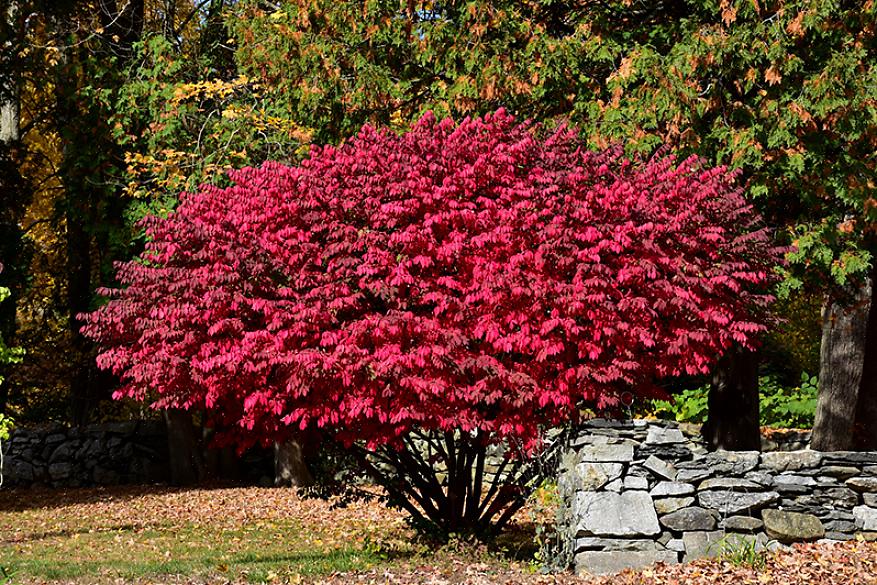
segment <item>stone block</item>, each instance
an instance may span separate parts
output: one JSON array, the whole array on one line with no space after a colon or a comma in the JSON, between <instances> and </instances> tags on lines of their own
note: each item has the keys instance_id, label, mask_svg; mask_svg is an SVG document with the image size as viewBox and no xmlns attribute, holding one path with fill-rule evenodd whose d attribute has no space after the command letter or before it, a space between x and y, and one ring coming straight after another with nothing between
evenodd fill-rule
<instances>
[{"instance_id":1,"label":"stone block","mask_svg":"<svg viewBox=\"0 0 877 585\"><path fill-rule=\"evenodd\" d=\"M49 477L54 481L64 480L70 478L73 472L73 465L67 462L60 462L49 465L48 470Z\"/></svg>"},{"instance_id":2,"label":"stone block","mask_svg":"<svg viewBox=\"0 0 877 585\"><path fill-rule=\"evenodd\" d=\"M818 540L824 536L825 530L819 519L815 515L809 514L790 512L783 510L766 509L761 512L766 534L770 537L785 544Z\"/></svg>"},{"instance_id":3,"label":"stone block","mask_svg":"<svg viewBox=\"0 0 877 585\"><path fill-rule=\"evenodd\" d=\"M671 481L676 479L677 471L674 466L651 454L643 463L642 466L658 476Z\"/></svg>"},{"instance_id":4,"label":"stone block","mask_svg":"<svg viewBox=\"0 0 877 585\"><path fill-rule=\"evenodd\" d=\"M706 491L698 494L698 502L702 507L718 511L722 516L739 515L757 510L777 502L781 496L776 492L745 493L729 491Z\"/></svg>"},{"instance_id":5,"label":"stone block","mask_svg":"<svg viewBox=\"0 0 877 585\"><path fill-rule=\"evenodd\" d=\"M716 528L716 518L711 512L703 508L697 507L684 508L663 516L659 520L662 525L676 532L697 531L710 531Z\"/></svg>"},{"instance_id":6,"label":"stone block","mask_svg":"<svg viewBox=\"0 0 877 585\"><path fill-rule=\"evenodd\" d=\"M656 511L660 515L668 514L683 508L690 506L695 502L695 497L690 497L670 498L666 498L656 499L654 503Z\"/></svg>"},{"instance_id":7,"label":"stone block","mask_svg":"<svg viewBox=\"0 0 877 585\"><path fill-rule=\"evenodd\" d=\"M728 532L741 533L754 533L760 530L763 526L762 520L749 516L731 516L724 519L719 523L719 527Z\"/></svg>"},{"instance_id":8,"label":"stone block","mask_svg":"<svg viewBox=\"0 0 877 585\"><path fill-rule=\"evenodd\" d=\"M629 490L647 490L649 483L646 477L628 475L624 477L623 483L624 489Z\"/></svg>"},{"instance_id":9,"label":"stone block","mask_svg":"<svg viewBox=\"0 0 877 585\"><path fill-rule=\"evenodd\" d=\"M851 488L859 492L864 492L873 493L877 492L877 477L858 476L846 480L845 484Z\"/></svg>"},{"instance_id":10,"label":"stone block","mask_svg":"<svg viewBox=\"0 0 877 585\"><path fill-rule=\"evenodd\" d=\"M606 485L607 483L620 477L624 468L622 464L618 463L580 463L576 468L576 477L573 484L579 489L592 491L597 490Z\"/></svg>"},{"instance_id":11,"label":"stone block","mask_svg":"<svg viewBox=\"0 0 877 585\"><path fill-rule=\"evenodd\" d=\"M652 499L645 491L629 491L618 494L610 492L579 492L573 497L572 513L576 523L576 536L650 536L660 534L660 528Z\"/></svg>"},{"instance_id":12,"label":"stone block","mask_svg":"<svg viewBox=\"0 0 877 585\"><path fill-rule=\"evenodd\" d=\"M670 564L678 564L678 552L665 550L648 552L632 551L589 551L578 553L575 557L575 571L577 576L592 575L603 575L616 573L628 568L637 569L643 568L659 562Z\"/></svg>"},{"instance_id":13,"label":"stone block","mask_svg":"<svg viewBox=\"0 0 877 585\"><path fill-rule=\"evenodd\" d=\"M775 476L775 483L777 486L782 485L792 485L805 486L809 487L818 485L816 481L813 477L809 476L793 474L787 474L786 473Z\"/></svg>"},{"instance_id":14,"label":"stone block","mask_svg":"<svg viewBox=\"0 0 877 585\"><path fill-rule=\"evenodd\" d=\"M745 492L752 491L759 491L763 487L759 484L745 479L729 477L718 477L705 480L697 487L700 491L717 489L735 491L741 491Z\"/></svg>"},{"instance_id":15,"label":"stone block","mask_svg":"<svg viewBox=\"0 0 877 585\"><path fill-rule=\"evenodd\" d=\"M583 446L579 451L579 460L582 462L629 462L633 460L633 446L630 444L593 444Z\"/></svg>"},{"instance_id":16,"label":"stone block","mask_svg":"<svg viewBox=\"0 0 877 585\"><path fill-rule=\"evenodd\" d=\"M720 450L709 454L702 458L702 461L708 465L716 475L742 475L753 470L758 466L761 454L757 451L728 451Z\"/></svg>"},{"instance_id":17,"label":"stone block","mask_svg":"<svg viewBox=\"0 0 877 585\"><path fill-rule=\"evenodd\" d=\"M621 492L623 489L623 483L621 479L615 479L605 485L603 489L613 492Z\"/></svg>"},{"instance_id":18,"label":"stone block","mask_svg":"<svg viewBox=\"0 0 877 585\"><path fill-rule=\"evenodd\" d=\"M843 465L851 464L856 465L873 465L877 464L877 452L842 451L834 451L824 453L824 459L831 462L833 464L837 462Z\"/></svg>"},{"instance_id":19,"label":"stone block","mask_svg":"<svg viewBox=\"0 0 877 585\"><path fill-rule=\"evenodd\" d=\"M851 533L856 531L856 525L854 521L842 520L831 520L829 521L824 521L823 524L826 532L838 532Z\"/></svg>"},{"instance_id":20,"label":"stone block","mask_svg":"<svg viewBox=\"0 0 877 585\"><path fill-rule=\"evenodd\" d=\"M685 496L694 493L695 489L692 484L673 481L660 481L650 492L651 497L668 497Z\"/></svg>"},{"instance_id":21,"label":"stone block","mask_svg":"<svg viewBox=\"0 0 877 585\"><path fill-rule=\"evenodd\" d=\"M718 556L721 551L721 541L724 536L723 531L695 531L691 532L686 532L681 536L685 547L685 552L684 561L687 562L695 559Z\"/></svg>"},{"instance_id":22,"label":"stone block","mask_svg":"<svg viewBox=\"0 0 877 585\"><path fill-rule=\"evenodd\" d=\"M621 551L656 551L662 548L656 541L643 539L616 539L596 537L585 537L576 539L575 544L575 551L580 552L586 550Z\"/></svg>"},{"instance_id":23,"label":"stone block","mask_svg":"<svg viewBox=\"0 0 877 585\"><path fill-rule=\"evenodd\" d=\"M772 452L762 454L761 459L762 466L778 472L793 471L818 467L822 460L822 454L815 451L805 450L795 451Z\"/></svg>"},{"instance_id":24,"label":"stone block","mask_svg":"<svg viewBox=\"0 0 877 585\"><path fill-rule=\"evenodd\" d=\"M645 443L648 444L661 444L659 445L685 443L686 439L681 430L674 428L663 428L655 426L649 426L648 433Z\"/></svg>"},{"instance_id":25,"label":"stone block","mask_svg":"<svg viewBox=\"0 0 877 585\"><path fill-rule=\"evenodd\" d=\"M877 508L873 508L869 506L857 506L853 508L853 514L856 526L859 530L866 531L877 531Z\"/></svg>"},{"instance_id":26,"label":"stone block","mask_svg":"<svg viewBox=\"0 0 877 585\"><path fill-rule=\"evenodd\" d=\"M712 476L712 471L705 468L702 469L694 468L688 469L679 469L676 478L677 481L694 483L708 478Z\"/></svg>"},{"instance_id":27,"label":"stone block","mask_svg":"<svg viewBox=\"0 0 877 585\"><path fill-rule=\"evenodd\" d=\"M828 465L819 469L819 471L822 475L837 478L842 481L858 475L860 474L858 468L850 466Z\"/></svg>"}]
</instances>

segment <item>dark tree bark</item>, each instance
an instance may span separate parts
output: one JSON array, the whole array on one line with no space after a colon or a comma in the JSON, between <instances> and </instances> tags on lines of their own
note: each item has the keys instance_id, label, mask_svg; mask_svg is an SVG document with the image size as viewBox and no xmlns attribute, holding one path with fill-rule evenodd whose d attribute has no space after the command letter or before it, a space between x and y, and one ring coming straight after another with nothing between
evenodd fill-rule
<instances>
[{"instance_id":1,"label":"dark tree bark","mask_svg":"<svg viewBox=\"0 0 877 585\"><path fill-rule=\"evenodd\" d=\"M168 409L163 412L167 427L169 455L170 480L173 485L182 486L196 485L201 479L203 472L203 463L198 435L190 413L184 410L176 409Z\"/></svg>"},{"instance_id":2,"label":"dark tree bark","mask_svg":"<svg viewBox=\"0 0 877 585\"><path fill-rule=\"evenodd\" d=\"M702 435L708 446L713 449L738 450L761 450L759 418L758 357L756 353L735 344L720 361L714 373L708 397L708 418L702 429Z\"/></svg>"},{"instance_id":3,"label":"dark tree bark","mask_svg":"<svg viewBox=\"0 0 877 585\"><path fill-rule=\"evenodd\" d=\"M314 485L314 479L305 462L304 451L300 442L294 439L290 439L282 442L276 442L274 447L275 459L275 485L279 486L298 487L302 488Z\"/></svg>"},{"instance_id":4,"label":"dark tree bark","mask_svg":"<svg viewBox=\"0 0 877 585\"><path fill-rule=\"evenodd\" d=\"M23 146L21 142L20 61L17 56L22 44L24 35L22 17L18 1L9 1L0 15L0 264L0 285L9 289L11 294L0 306L0 336L8 346L14 346L17 329L16 322L17 303L26 282L25 267L27 263L21 222L29 199L30 191L20 171L23 154ZM9 365L0 365L0 375L5 381L0 384L0 413L5 412L9 395Z\"/></svg>"},{"instance_id":5,"label":"dark tree bark","mask_svg":"<svg viewBox=\"0 0 877 585\"><path fill-rule=\"evenodd\" d=\"M874 272L856 286L829 297L823 310L823 326L820 356L819 395L811 445L813 449L825 451L848 450L854 448L875 448L877 444L877 387L877 313L874 308Z\"/></svg>"}]
</instances>

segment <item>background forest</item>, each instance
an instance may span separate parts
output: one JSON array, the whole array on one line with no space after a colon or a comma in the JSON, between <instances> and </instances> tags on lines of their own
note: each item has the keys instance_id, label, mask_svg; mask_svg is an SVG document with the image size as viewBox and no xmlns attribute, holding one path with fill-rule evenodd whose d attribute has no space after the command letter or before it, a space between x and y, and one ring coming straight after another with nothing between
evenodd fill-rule
<instances>
[{"instance_id":1,"label":"background forest","mask_svg":"<svg viewBox=\"0 0 877 585\"><path fill-rule=\"evenodd\" d=\"M849 0L512 0L425 2L390 0L281 0L2 0L0 10L0 284L11 292L0 306L0 333L7 347L21 347L1 367L0 412L24 424L52 420L75 424L149 415L141 404L110 401L118 381L95 367L96 349L81 335L78 315L103 303L95 289L113 285L113 262L128 260L143 249L142 217L172 211L181 192L203 183L223 184L225 168L301 160L312 143L340 143L367 124L403 130L427 111L457 118L484 114L503 107L515 115L553 125L568 121L580 127L594 148L621 142L630 155L649 156L665 147L739 170L747 194L790 251L779 289L778 322L759 353L731 351L712 380L675 380L668 389L683 396L676 404L630 404L632 410L701 421L706 417L707 386L711 381L710 411L758 424L758 389L760 380L763 422L788 426L812 425L817 399L841 414L824 421L813 442L832 448L877 446L877 396L877 311L872 309L877 202L874 198L877 131L874 3Z\"/></svg>"}]
</instances>

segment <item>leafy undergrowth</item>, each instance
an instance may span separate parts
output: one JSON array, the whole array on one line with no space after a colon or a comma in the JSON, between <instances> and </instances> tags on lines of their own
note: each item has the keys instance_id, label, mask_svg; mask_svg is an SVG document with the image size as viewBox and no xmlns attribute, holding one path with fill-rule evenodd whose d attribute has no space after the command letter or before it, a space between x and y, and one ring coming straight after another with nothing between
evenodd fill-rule
<instances>
[{"instance_id":1,"label":"leafy undergrowth","mask_svg":"<svg viewBox=\"0 0 877 585\"><path fill-rule=\"evenodd\" d=\"M293 490L262 488L225 488L186 490L135 487L131 488L0 492L0 566L12 575L9 584L55 583L164 583L170 585L209 583L315 583L446 584L494 585L507 583L605 585L664 584L697 585L750 584L877 584L877 543L852 542L841 545L804 545L769 556L758 569L739 567L727 562L701 561L682 566L664 566L602 578L579 579L571 575L539 575L526 560L532 532L524 519L493 549L455 541L438 549L413 535L401 515L374 501L355 502L346 507L334 507L331 502L299 498Z\"/></svg>"}]
</instances>

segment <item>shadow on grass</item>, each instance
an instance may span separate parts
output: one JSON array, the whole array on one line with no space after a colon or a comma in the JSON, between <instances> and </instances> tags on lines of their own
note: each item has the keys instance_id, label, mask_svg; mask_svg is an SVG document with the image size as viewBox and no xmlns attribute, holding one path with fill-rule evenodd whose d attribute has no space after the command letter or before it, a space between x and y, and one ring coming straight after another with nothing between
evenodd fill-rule
<instances>
[{"instance_id":1,"label":"shadow on grass","mask_svg":"<svg viewBox=\"0 0 877 585\"><path fill-rule=\"evenodd\" d=\"M2 489L0 493L0 512L21 512L31 510L44 510L82 504L90 504L114 502L123 503L148 495L160 495L186 493L193 491L206 491L233 488L256 487L233 483L218 483L189 487L174 487L162 484L107 486L80 488L51 488L47 487Z\"/></svg>"},{"instance_id":2,"label":"shadow on grass","mask_svg":"<svg viewBox=\"0 0 877 585\"><path fill-rule=\"evenodd\" d=\"M101 577L131 579L146 577L174 575L189 577L224 576L232 578L243 577L252 581L265 581L268 573L281 574L320 575L363 569L386 560L367 551L350 548L322 552L308 551L263 554L251 552L234 555L223 555L218 553L192 558L120 561L40 559L14 560L5 567L10 573L46 580L72 580L85 577Z\"/></svg>"}]
</instances>

